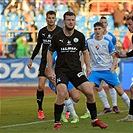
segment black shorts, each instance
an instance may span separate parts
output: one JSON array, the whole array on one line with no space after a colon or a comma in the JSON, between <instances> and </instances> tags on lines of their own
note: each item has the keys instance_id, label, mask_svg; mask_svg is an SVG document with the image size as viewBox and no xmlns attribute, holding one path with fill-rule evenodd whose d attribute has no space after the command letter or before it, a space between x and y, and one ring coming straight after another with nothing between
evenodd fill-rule
<instances>
[{"instance_id":1,"label":"black shorts","mask_svg":"<svg viewBox=\"0 0 133 133\"><path fill-rule=\"evenodd\" d=\"M39 72L38 73L38 77L41 76L42 76L46 77L45 73L46 63L44 62L45 63L40 63Z\"/></svg>"},{"instance_id":2,"label":"black shorts","mask_svg":"<svg viewBox=\"0 0 133 133\"><path fill-rule=\"evenodd\" d=\"M74 86L76 88L83 83L87 81L88 81L88 80L82 71L64 71L66 72L60 71L56 71L56 81L57 85L61 83L63 83L67 85L68 87L68 81L70 81Z\"/></svg>"}]
</instances>

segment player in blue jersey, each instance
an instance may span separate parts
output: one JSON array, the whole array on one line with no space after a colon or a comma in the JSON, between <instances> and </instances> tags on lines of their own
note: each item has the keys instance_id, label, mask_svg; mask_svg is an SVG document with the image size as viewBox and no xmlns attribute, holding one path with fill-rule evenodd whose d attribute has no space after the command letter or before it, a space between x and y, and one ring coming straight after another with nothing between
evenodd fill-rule
<instances>
[{"instance_id":1,"label":"player in blue jersey","mask_svg":"<svg viewBox=\"0 0 133 133\"><path fill-rule=\"evenodd\" d=\"M80 98L78 90L73 86L71 82L68 83L68 87L67 89L69 93L69 95L68 95L66 100L65 98L64 104L65 104L61 117L62 121L66 123L67 122L68 122L69 113L70 113L70 114L72 117L71 123L75 123L79 122L79 118L75 111L74 106L79 100L79 96ZM55 85L56 87L56 84L53 80L53 82L49 80L48 83L49 81L49 87L56 93L57 93L56 90ZM57 58L57 52L54 52L53 55L53 68L55 67L55 63ZM47 69L45 69L45 73L47 74ZM69 112L67 112L68 110Z\"/></svg>"},{"instance_id":2,"label":"player in blue jersey","mask_svg":"<svg viewBox=\"0 0 133 133\"><path fill-rule=\"evenodd\" d=\"M104 106L104 108L102 112L100 112L100 114L104 114L112 111L112 110L108 101L107 96L104 89L103 90L103 85L104 81L101 81L100 87L97 89L99 97L101 100ZM112 42L115 47L116 45L116 38L111 32L107 31L108 22L107 21L106 17L102 17L101 16L100 21L103 25L103 31L104 29L103 34L103 36L107 38ZM109 84L109 93L112 101L113 111L116 113L120 113L120 112L117 106L117 93L115 89L111 86ZM82 118L88 118L90 115L89 111L87 109L86 112L83 116L79 117ZM91 35L92 39L95 35L95 33L94 33Z\"/></svg>"},{"instance_id":3,"label":"player in blue jersey","mask_svg":"<svg viewBox=\"0 0 133 133\"><path fill-rule=\"evenodd\" d=\"M92 72L90 76L88 76L88 79L90 83L93 87L99 87L102 80L103 80L109 85L115 88L115 89L119 95L128 107L130 106L130 101L127 95L123 90L120 85L120 82L118 77L115 71L115 69L117 61L116 53L115 48L112 42L107 38L103 36L103 30L104 32L103 24L100 22L98 22L94 24L94 28L95 36L87 39L87 45L89 52L90 56L90 60L91 68Z\"/></svg>"},{"instance_id":4,"label":"player in blue jersey","mask_svg":"<svg viewBox=\"0 0 133 133\"><path fill-rule=\"evenodd\" d=\"M130 104L129 115L128 113L127 117L124 118L116 121L120 122L128 122L126 121L131 122L133 122L133 83L132 81L130 88L130 94L131 92L130 99ZM133 33L133 16L129 17L128 17L126 21L126 24L130 32ZM127 54L123 54L121 55L118 51L117 53L117 57L120 58L124 58L133 57L133 49L132 51L125 53ZM132 44L133 42L133 35L132 37Z\"/></svg>"}]
</instances>

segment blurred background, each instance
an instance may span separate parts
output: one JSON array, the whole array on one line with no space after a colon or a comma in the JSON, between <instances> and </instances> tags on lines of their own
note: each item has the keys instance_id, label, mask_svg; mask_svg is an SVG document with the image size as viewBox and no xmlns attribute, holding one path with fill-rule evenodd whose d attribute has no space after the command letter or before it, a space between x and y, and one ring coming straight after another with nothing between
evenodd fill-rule
<instances>
[{"instance_id":1,"label":"blurred background","mask_svg":"<svg viewBox=\"0 0 133 133\"><path fill-rule=\"evenodd\" d=\"M133 15L133 0L105 0L88 0L0 0L0 81L3 86L14 84L16 85L20 84L25 85L37 85L37 80L38 70L41 54L41 53L38 54L36 59L34 59L33 68L32 70L28 70L26 66L27 62L28 62L31 55L36 44L36 40L37 38L38 32L42 27L46 26L46 20L45 15L47 11L52 10L56 11L57 15L57 19L56 24L59 26L63 27L62 20L64 12L69 11L75 12L76 16L77 23L75 28L83 33L87 39L93 32L93 24L99 20L101 16L105 16L108 21L108 25L107 29L111 32L116 36L117 42L116 49L122 53L128 52L133 49L133 45L131 39L132 34L129 32L125 22L127 15ZM131 58L129 59L123 59L119 61L119 66L116 70L119 76L122 83L122 87L126 90L129 90L130 83L133 82L133 59ZM22 55L16 55L16 50L18 45L25 45L25 53Z\"/></svg>"}]
</instances>

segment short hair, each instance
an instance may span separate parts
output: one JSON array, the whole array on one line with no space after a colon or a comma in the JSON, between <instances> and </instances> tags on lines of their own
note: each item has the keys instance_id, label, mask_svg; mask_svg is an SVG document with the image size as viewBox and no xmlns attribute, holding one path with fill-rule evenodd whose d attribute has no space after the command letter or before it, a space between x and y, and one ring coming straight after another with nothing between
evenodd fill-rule
<instances>
[{"instance_id":1,"label":"short hair","mask_svg":"<svg viewBox=\"0 0 133 133\"><path fill-rule=\"evenodd\" d=\"M94 25L94 27L99 26L103 28L103 24L100 22L96 22Z\"/></svg>"},{"instance_id":2,"label":"short hair","mask_svg":"<svg viewBox=\"0 0 133 133\"><path fill-rule=\"evenodd\" d=\"M46 13L46 17L48 17L49 13L51 15L55 15L56 17L56 12L52 10L51 10Z\"/></svg>"},{"instance_id":3,"label":"short hair","mask_svg":"<svg viewBox=\"0 0 133 133\"><path fill-rule=\"evenodd\" d=\"M99 19L107 19L107 18L103 16Z\"/></svg>"},{"instance_id":4,"label":"short hair","mask_svg":"<svg viewBox=\"0 0 133 133\"><path fill-rule=\"evenodd\" d=\"M68 11L64 13L63 17L64 21L67 15L70 16L75 16L76 17L75 13Z\"/></svg>"}]
</instances>

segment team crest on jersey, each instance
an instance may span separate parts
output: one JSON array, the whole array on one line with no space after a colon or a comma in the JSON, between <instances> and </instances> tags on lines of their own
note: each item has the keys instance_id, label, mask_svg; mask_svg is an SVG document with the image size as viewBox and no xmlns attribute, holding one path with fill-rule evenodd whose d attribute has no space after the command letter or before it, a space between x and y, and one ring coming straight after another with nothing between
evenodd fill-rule
<instances>
[{"instance_id":1,"label":"team crest on jersey","mask_svg":"<svg viewBox=\"0 0 133 133\"><path fill-rule=\"evenodd\" d=\"M99 48L98 44L96 47L97 51Z\"/></svg>"},{"instance_id":2,"label":"team crest on jersey","mask_svg":"<svg viewBox=\"0 0 133 133\"><path fill-rule=\"evenodd\" d=\"M74 38L73 40L76 44L79 40L78 38Z\"/></svg>"}]
</instances>

